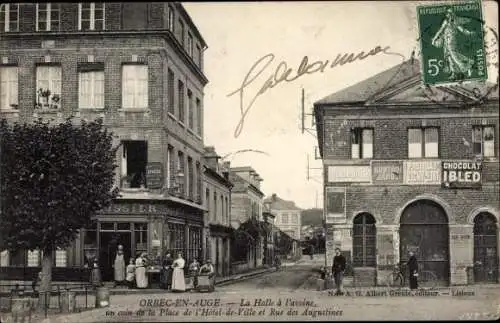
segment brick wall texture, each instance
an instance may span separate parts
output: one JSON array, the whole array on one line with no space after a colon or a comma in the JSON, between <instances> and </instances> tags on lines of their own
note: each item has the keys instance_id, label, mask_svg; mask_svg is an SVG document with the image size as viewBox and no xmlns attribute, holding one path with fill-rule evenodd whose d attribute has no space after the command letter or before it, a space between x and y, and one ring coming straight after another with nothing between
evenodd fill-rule
<instances>
[{"instance_id":1,"label":"brick wall texture","mask_svg":"<svg viewBox=\"0 0 500 323\"><path fill-rule=\"evenodd\" d=\"M474 217L482 211L492 213L498 221L500 215L499 182L499 120L498 101L486 104L457 108L433 105L417 107L369 107L346 109L325 108L325 114L323 120L323 157L325 170L324 174L325 186L345 187L345 218L340 220L335 224L327 223L327 253L326 262L329 267L333 260L334 248L338 246L344 251L353 252L353 243L352 230L354 217L363 212L369 212L376 219L377 235L375 244L377 261L377 266L370 268L354 268L354 284L359 286L383 284L385 278L390 272L389 265L397 262L401 258L399 252L399 219L406 206L413 201L426 199L434 201L441 205L448 219L449 249L447 257L449 264L448 283L455 285L466 284L471 281L466 274L475 261L474 254ZM475 124L495 127L494 157L483 157L482 184L481 189L447 189L437 185L379 185L352 183L329 183L327 167L331 165L370 165L370 159L351 159L351 128L373 128L373 160L408 160L408 127L438 127L439 139L439 160L473 160L475 157L472 150L472 128ZM497 240L496 251L499 264L500 236L497 228ZM498 264L495 270L498 277ZM457 235L462 238L456 240Z\"/></svg>"}]
</instances>

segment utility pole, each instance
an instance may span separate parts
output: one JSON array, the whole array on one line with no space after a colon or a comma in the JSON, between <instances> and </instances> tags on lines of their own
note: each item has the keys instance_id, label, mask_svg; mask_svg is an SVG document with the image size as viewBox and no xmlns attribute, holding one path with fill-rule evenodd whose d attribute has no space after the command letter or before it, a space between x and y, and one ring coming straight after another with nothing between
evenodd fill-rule
<instances>
[{"instance_id":1,"label":"utility pole","mask_svg":"<svg viewBox=\"0 0 500 323\"><path fill-rule=\"evenodd\" d=\"M304 133L305 129L305 101L304 92L304 88L302 88L301 91L301 111L302 121L301 119L302 125L302 134Z\"/></svg>"}]
</instances>

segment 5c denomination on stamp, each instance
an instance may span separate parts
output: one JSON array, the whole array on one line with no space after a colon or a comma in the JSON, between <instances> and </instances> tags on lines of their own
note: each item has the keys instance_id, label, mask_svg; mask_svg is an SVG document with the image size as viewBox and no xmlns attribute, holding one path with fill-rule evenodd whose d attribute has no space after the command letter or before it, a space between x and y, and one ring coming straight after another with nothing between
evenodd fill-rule
<instances>
[{"instance_id":1,"label":"5c denomination on stamp","mask_svg":"<svg viewBox=\"0 0 500 323\"><path fill-rule=\"evenodd\" d=\"M422 61L422 76L424 84L431 85L488 79L483 25L482 4L478 1L417 7L417 11L419 27L419 33Z\"/></svg>"}]
</instances>

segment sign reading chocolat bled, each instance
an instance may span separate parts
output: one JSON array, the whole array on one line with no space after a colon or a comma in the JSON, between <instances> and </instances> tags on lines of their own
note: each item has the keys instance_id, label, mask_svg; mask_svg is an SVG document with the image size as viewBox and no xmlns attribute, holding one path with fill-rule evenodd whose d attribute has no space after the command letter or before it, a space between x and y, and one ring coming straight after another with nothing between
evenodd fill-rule
<instances>
[{"instance_id":1,"label":"sign reading chocolat bled","mask_svg":"<svg viewBox=\"0 0 500 323\"><path fill-rule=\"evenodd\" d=\"M442 161L442 188L481 188L482 184L482 163L475 161Z\"/></svg>"}]
</instances>

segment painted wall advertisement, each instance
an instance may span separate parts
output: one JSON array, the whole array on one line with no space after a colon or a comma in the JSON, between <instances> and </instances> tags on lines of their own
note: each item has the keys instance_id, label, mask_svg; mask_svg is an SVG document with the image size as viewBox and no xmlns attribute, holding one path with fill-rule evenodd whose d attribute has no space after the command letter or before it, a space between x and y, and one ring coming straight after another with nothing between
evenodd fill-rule
<instances>
[{"instance_id":1,"label":"painted wall advertisement","mask_svg":"<svg viewBox=\"0 0 500 323\"><path fill-rule=\"evenodd\" d=\"M345 212L346 205L346 191L345 187L326 187L326 223L337 223L340 221L346 220L345 219L346 210Z\"/></svg>"},{"instance_id":2,"label":"painted wall advertisement","mask_svg":"<svg viewBox=\"0 0 500 323\"><path fill-rule=\"evenodd\" d=\"M442 161L442 188L481 188L482 184L482 163L475 161Z\"/></svg>"},{"instance_id":3,"label":"painted wall advertisement","mask_svg":"<svg viewBox=\"0 0 500 323\"><path fill-rule=\"evenodd\" d=\"M407 185L437 185L441 184L441 161L437 160L409 160L404 162L404 167L405 171L404 176L404 183Z\"/></svg>"},{"instance_id":4,"label":"painted wall advertisement","mask_svg":"<svg viewBox=\"0 0 500 323\"><path fill-rule=\"evenodd\" d=\"M147 164L146 169L146 180L148 188L155 189L160 189L163 185L163 167L162 163L158 162L152 162Z\"/></svg>"},{"instance_id":5,"label":"painted wall advertisement","mask_svg":"<svg viewBox=\"0 0 500 323\"><path fill-rule=\"evenodd\" d=\"M376 160L371 161L372 172L372 184L377 185L386 185L395 184L395 185L403 183L403 161L392 161Z\"/></svg>"}]
</instances>

